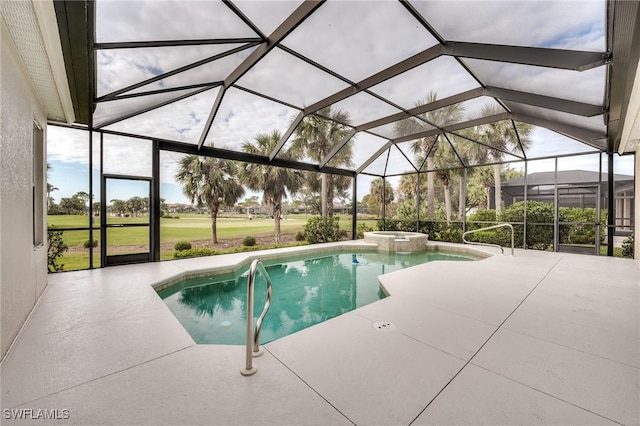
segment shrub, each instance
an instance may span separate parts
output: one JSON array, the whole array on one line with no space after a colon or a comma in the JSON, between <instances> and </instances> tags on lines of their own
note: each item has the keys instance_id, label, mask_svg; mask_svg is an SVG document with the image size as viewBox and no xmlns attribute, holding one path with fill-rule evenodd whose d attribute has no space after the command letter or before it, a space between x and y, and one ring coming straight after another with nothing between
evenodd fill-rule
<instances>
[{"instance_id":1,"label":"shrub","mask_svg":"<svg viewBox=\"0 0 640 426\"><path fill-rule=\"evenodd\" d=\"M459 227L450 226L438 232L435 232L434 240L439 241L451 242L458 243L462 243L462 229Z\"/></svg>"},{"instance_id":2,"label":"shrub","mask_svg":"<svg viewBox=\"0 0 640 426\"><path fill-rule=\"evenodd\" d=\"M337 241L341 240L339 224L339 216L324 217L320 216L315 216L308 219L307 223L304 226L304 233L306 240L312 244Z\"/></svg>"},{"instance_id":3,"label":"shrub","mask_svg":"<svg viewBox=\"0 0 640 426\"><path fill-rule=\"evenodd\" d=\"M243 245L246 246L250 247L251 246L255 246L256 242L255 238L251 236L246 236L243 240Z\"/></svg>"},{"instance_id":4,"label":"shrub","mask_svg":"<svg viewBox=\"0 0 640 426\"><path fill-rule=\"evenodd\" d=\"M179 259L184 258L197 257L206 256L210 256L219 253L215 250L204 247L200 247L202 248L188 249L174 252L174 258Z\"/></svg>"},{"instance_id":5,"label":"shrub","mask_svg":"<svg viewBox=\"0 0 640 426\"><path fill-rule=\"evenodd\" d=\"M386 219L382 219L377 222L378 229L391 231L416 232L416 220Z\"/></svg>"},{"instance_id":6,"label":"shrub","mask_svg":"<svg viewBox=\"0 0 640 426\"><path fill-rule=\"evenodd\" d=\"M554 229L554 205L548 203L533 201L527 201L527 229L526 248L530 248L546 250L553 245ZM498 217L498 221L510 223L520 222L524 222L524 202L517 202L502 211ZM524 231L523 226L514 226L515 242L515 246L519 247L523 247ZM510 231L505 228L497 230L496 234L501 235L499 238L501 245L510 245ZM568 227L560 226L560 241L565 241L568 234ZM560 221L566 221L561 214Z\"/></svg>"},{"instance_id":7,"label":"shrub","mask_svg":"<svg viewBox=\"0 0 640 426\"><path fill-rule=\"evenodd\" d=\"M595 240L595 225L585 224L574 224L561 226L568 231L567 239L560 242L571 244L594 244ZM596 212L596 208L587 208L583 209L577 208L568 208L560 207L561 220L569 222L595 222ZM599 235L600 241L603 241L605 236L605 227L601 225ZM601 211L601 223L606 223L607 211Z\"/></svg>"},{"instance_id":8,"label":"shrub","mask_svg":"<svg viewBox=\"0 0 640 426\"><path fill-rule=\"evenodd\" d=\"M496 222L496 211L493 209L483 209L477 211L469 216L466 223L473 222ZM486 224L478 224L478 228L486 226Z\"/></svg>"},{"instance_id":9,"label":"shrub","mask_svg":"<svg viewBox=\"0 0 640 426\"><path fill-rule=\"evenodd\" d=\"M366 223L359 223L357 226L356 234L356 238L359 239L363 239L364 237L364 232L370 232L374 230L373 228L369 227L368 227Z\"/></svg>"},{"instance_id":10,"label":"shrub","mask_svg":"<svg viewBox=\"0 0 640 426\"><path fill-rule=\"evenodd\" d=\"M632 234L623 240L622 245L622 256L626 258L633 258L634 256L634 238L633 234Z\"/></svg>"},{"instance_id":11,"label":"shrub","mask_svg":"<svg viewBox=\"0 0 640 426\"><path fill-rule=\"evenodd\" d=\"M295 236L295 240L298 241L304 241L305 239L305 235L303 231L298 231Z\"/></svg>"},{"instance_id":12,"label":"shrub","mask_svg":"<svg viewBox=\"0 0 640 426\"><path fill-rule=\"evenodd\" d=\"M435 238L436 233L441 231L444 225L439 222L435 221L420 221L418 225L418 232L424 233L429 235L431 239Z\"/></svg>"},{"instance_id":13,"label":"shrub","mask_svg":"<svg viewBox=\"0 0 640 426\"><path fill-rule=\"evenodd\" d=\"M62 236L64 231L58 230L47 230L48 238L48 251L47 255L48 267L49 271L54 272L58 271L63 270L64 264L57 264L57 259L68 249L68 245L64 242Z\"/></svg>"},{"instance_id":14,"label":"shrub","mask_svg":"<svg viewBox=\"0 0 640 426\"><path fill-rule=\"evenodd\" d=\"M97 242L99 241L94 239L92 243L91 240L87 239L83 244L84 248L95 247L97 247L99 242Z\"/></svg>"},{"instance_id":15,"label":"shrub","mask_svg":"<svg viewBox=\"0 0 640 426\"><path fill-rule=\"evenodd\" d=\"M183 251L191 249L192 247L191 243L188 241L179 241L174 244L174 249L177 251Z\"/></svg>"},{"instance_id":16,"label":"shrub","mask_svg":"<svg viewBox=\"0 0 640 426\"><path fill-rule=\"evenodd\" d=\"M173 258L178 259L208 256L244 252L262 250L284 247L288 247L305 245L306 243L297 242L295 243L261 245L257 245L249 247L245 246L238 246L223 250L217 250L204 247L197 248L174 252Z\"/></svg>"}]
</instances>

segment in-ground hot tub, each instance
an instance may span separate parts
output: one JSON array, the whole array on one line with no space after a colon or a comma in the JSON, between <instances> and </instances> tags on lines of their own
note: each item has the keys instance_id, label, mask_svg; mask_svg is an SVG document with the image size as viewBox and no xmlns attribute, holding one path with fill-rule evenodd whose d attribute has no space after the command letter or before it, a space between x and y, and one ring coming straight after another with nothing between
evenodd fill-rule
<instances>
[{"instance_id":1,"label":"in-ground hot tub","mask_svg":"<svg viewBox=\"0 0 640 426\"><path fill-rule=\"evenodd\" d=\"M428 235L423 233L415 232L391 231L375 231L371 232L364 232L364 238L365 242L377 244L378 251L385 252L416 252L425 251L427 246Z\"/></svg>"}]
</instances>

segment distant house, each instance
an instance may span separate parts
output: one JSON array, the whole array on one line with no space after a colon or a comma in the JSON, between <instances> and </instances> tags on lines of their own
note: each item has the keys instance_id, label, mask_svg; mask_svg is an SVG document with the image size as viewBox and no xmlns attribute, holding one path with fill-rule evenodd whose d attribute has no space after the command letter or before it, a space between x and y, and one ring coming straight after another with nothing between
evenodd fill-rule
<instances>
[{"instance_id":1,"label":"distant house","mask_svg":"<svg viewBox=\"0 0 640 426\"><path fill-rule=\"evenodd\" d=\"M598 177L598 172L579 170L557 171L558 197L559 206L564 207L594 208L597 206L598 192L600 196L600 209L606 209L608 204L608 193L607 174L603 172L600 181ZM624 234L633 230L634 205L634 176L614 174L614 195L617 232ZM527 200L554 203L555 195L556 172L546 172L532 173L527 176ZM524 199L525 177L520 177L502 182L502 196L505 207ZM491 191L491 207L495 207L494 191Z\"/></svg>"}]
</instances>

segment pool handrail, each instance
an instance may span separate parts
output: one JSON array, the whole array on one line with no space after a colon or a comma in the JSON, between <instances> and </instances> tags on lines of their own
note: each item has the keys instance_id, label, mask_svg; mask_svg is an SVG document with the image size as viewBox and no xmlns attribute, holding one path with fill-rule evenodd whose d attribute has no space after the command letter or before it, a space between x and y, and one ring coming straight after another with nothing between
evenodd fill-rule
<instances>
[{"instance_id":1,"label":"pool handrail","mask_svg":"<svg viewBox=\"0 0 640 426\"><path fill-rule=\"evenodd\" d=\"M257 371L257 367L253 365L253 357L261 356L263 352L259 345L259 335L263 320L269 310L272 293L272 283L269 275L259 259L254 259L249 269L247 284L247 313L246 346L246 353L245 368L241 370L241 374L245 376L254 375ZM253 323L254 295L255 291L254 289L255 279L257 272L261 273L265 279L267 284L267 292L265 304L262 312L256 322L255 331L253 328Z\"/></svg>"},{"instance_id":2,"label":"pool handrail","mask_svg":"<svg viewBox=\"0 0 640 426\"><path fill-rule=\"evenodd\" d=\"M514 229L512 225L508 223L502 223L490 226L464 232L462 236L463 243L467 244L487 246L493 247L497 247L501 250L501 254L504 254L504 248L498 244L484 243L480 242L468 241L465 238L467 235L478 232L503 227L509 227L511 231L511 255L514 256Z\"/></svg>"}]
</instances>

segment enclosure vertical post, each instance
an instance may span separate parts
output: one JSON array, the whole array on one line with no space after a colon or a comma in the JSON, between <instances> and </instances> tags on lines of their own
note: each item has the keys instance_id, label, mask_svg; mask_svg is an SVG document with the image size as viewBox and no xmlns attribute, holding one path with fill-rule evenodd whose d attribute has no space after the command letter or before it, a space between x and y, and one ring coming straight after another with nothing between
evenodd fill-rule
<instances>
[{"instance_id":1,"label":"enclosure vertical post","mask_svg":"<svg viewBox=\"0 0 640 426\"><path fill-rule=\"evenodd\" d=\"M93 129L94 123L93 116L93 112L96 105L94 101L96 94L95 76L97 55L95 54L94 47L96 35L95 34L95 8L89 3L86 10L87 34L91 35L87 39L87 60L89 71L89 86L91 89L86 93L89 109L88 119L89 143L89 219L90 224L89 233L89 268L93 270L94 264L93 247L94 235L93 231L94 225L93 198ZM100 141L100 171L102 174L102 135ZM103 209L101 202L101 219L102 217L102 210L106 211L106 205ZM104 241L104 239L101 232L101 240ZM105 265L101 262L101 266Z\"/></svg>"},{"instance_id":2,"label":"enclosure vertical post","mask_svg":"<svg viewBox=\"0 0 640 426\"><path fill-rule=\"evenodd\" d=\"M357 237L357 175L354 175L353 178L352 202L352 240L355 240Z\"/></svg>"},{"instance_id":3,"label":"enclosure vertical post","mask_svg":"<svg viewBox=\"0 0 640 426\"><path fill-rule=\"evenodd\" d=\"M89 269L94 269L93 262L93 254L94 244L93 246L94 236L93 232L94 224L93 197L93 131L91 130L91 126L89 126L89 184L89 242L90 240L89 249Z\"/></svg>"},{"instance_id":4,"label":"enclosure vertical post","mask_svg":"<svg viewBox=\"0 0 640 426\"><path fill-rule=\"evenodd\" d=\"M524 189L523 212L523 249L527 248L526 240L527 242L527 212L528 204L527 206L528 196L528 160L525 160L524 169Z\"/></svg>"},{"instance_id":5,"label":"enclosure vertical post","mask_svg":"<svg viewBox=\"0 0 640 426\"><path fill-rule=\"evenodd\" d=\"M160 217L161 213L160 206L160 153L159 144L157 141L153 141L152 146L152 172L150 208L150 240L150 252L151 261L160 261Z\"/></svg>"},{"instance_id":6,"label":"enclosure vertical post","mask_svg":"<svg viewBox=\"0 0 640 426\"><path fill-rule=\"evenodd\" d=\"M466 208L467 196L466 198L467 192L467 169L466 166L463 170L463 190L459 196L459 203L463 204L462 213L462 217L461 217L463 229L463 233L466 232Z\"/></svg>"},{"instance_id":7,"label":"enclosure vertical post","mask_svg":"<svg viewBox=\"0 0 640 426\"><path fill-rule=\"evenodd\" d=\"M600 255L600 230L602 225L600 220L601 216L601 197L602 175L602 151L599 155L599 165L598 182L596 196L596 206L595 229L595 255L598 256Z\"/></svg>"},{"instance_id":8,"label":"enclosure vertical post","mask_svg":"<svg viewBox=\"0 0 640 426\"><path fill-rule=\"evenodd\" d=\"M558 213L559 209L558 190L558 158L555 158L554 181L554 252L557 252L559 248L559 217Z\"/></svg>"},{"instance_id":9,"label":"enclosure vertical post","mask_svg":"<svg viewBox=\"0 0 640 426\"><path fill-rule=\"evenodd\" d=\"M386 230L386 219L385 221L386 215L386 179L383 175L382 180L382 217L383 231Z\"/></svg>"},{"instance_id":10,"label":"enclosure vertical post","mask_svg":"<svg viewBox=\"0 0 640 426\"><path fill-rule=\"evenodd\" d=\"M100 236L101 258L101 267L106 267L107 247L107 242L106 235L107 231L106 227L107 221L107 205L106 182L104 175L104 134L100 131L100 191L101 195L100 216Z\"/></svg>"},{"instance_id":11,"label":"enclosure vertical post","mask_svg":"<svg viewBox=\"0 0 640 426\"><path fill-rule=\"evenodd\" d=\"M607 195L608 206L607 231L607 256L613 256L615 225L614 180L614 158L612 152L607 152L608 160L608 180L607 184L608 188Z\"/></svg>"},{"instance_id":12,"label":"enclosure vertical post","mask_svg":"<svg viewBox=\"0 0 640 426\"><path fill-rule=\"evenodd\" d=\"M416 226L416 232L420 232L420 179L421 173L418 171L416 178L416 215L417 219Z\"/></svg>"}]
</instances>

